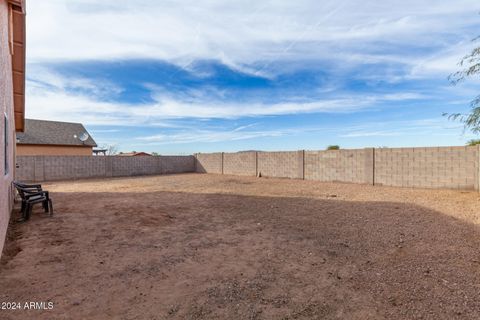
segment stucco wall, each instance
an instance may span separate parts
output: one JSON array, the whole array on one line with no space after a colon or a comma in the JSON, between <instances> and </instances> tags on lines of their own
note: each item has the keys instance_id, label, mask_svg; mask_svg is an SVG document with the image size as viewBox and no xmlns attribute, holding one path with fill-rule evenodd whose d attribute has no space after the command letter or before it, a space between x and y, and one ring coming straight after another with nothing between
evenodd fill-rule
<instances>
[{"instance_id":1,"label":"stucco wall","mask_svg":"<svg viewBox=\"0 0 480 320\"><path fill-rule=\"evenodd\" d=\"M5 0L0 0L0 92L0 182L0 253L3 249L4 243L7 228L13 203L11 188L11 183L13 179L14 171L14 144L15 138L14 125L13 102L12 72L11 65L11 58L8 43L8 6ZM4 159L5 155L4 150L4 113L7 114L9 121L9 137L7 155L9 162L8 174L5 174L4 163Z\"/></svg>"},{"instance_id":2,"label":"stucco wall","mask_svg":"<svg viewBox=\"0 0 480 320\"><path fill-rule=\"evenodd\" d=\"M92 155L92 147L61 146L36 145L17 145L17 155L22 156L48 155L58 155L75 156L73 155L82 156L88 156Z\"/></svg>"}]
</instances>

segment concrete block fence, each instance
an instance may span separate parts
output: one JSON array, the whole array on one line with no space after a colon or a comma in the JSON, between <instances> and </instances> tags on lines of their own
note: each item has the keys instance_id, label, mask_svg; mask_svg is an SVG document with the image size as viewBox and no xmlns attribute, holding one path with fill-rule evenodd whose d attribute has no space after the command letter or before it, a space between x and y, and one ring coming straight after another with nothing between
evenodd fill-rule
<instances>
[{"instance_id":1,"label":"concrete block fence","mask_svg":"<svg viewBox=\"0 0 480 320\"><path fill-rule=\"evenodd\" d=\"M406 187L438 188L479 190L480 146L466 147L393 148L369 148L363 149L320 151L260 152L216 153L199 153L192 156L166 156L144 157L98 156L17 156L16 179L24 181L45 181L126 176L154 175L170 173L192 172L254 176L260 174L266 177L290 178L331 182L341 182Z\"/></svg>"},{"instance_id":2,"label":"concrete block fence","mask_svg":"<svg viewBox=\"0 0 480 320\"><path fill-rule=\"evenodd\" d=\"M267 177L291 178L329 182L341 182L404 187L438 188L479 190L480 146L463 147L393 148L372 148L347 150L311 151L304 150L291 152L254 152L196 154L196 172L205 173L227 174L251 176L261 175Z\"/></svg>"},{"instance_id":3,"label":"concrete block fence","mask_svg":"<svg viewBox=\"0 0 480 320\"><path fill-rule=\"evenodd\" d=\"M114 156L17 156L17 162L16 179L23 181L31 181L35 182L76 179L130 176L166 174L172 173L195 172L195 158L192 156L166 156L136 157Z\"/></svg>"}]
</instances>

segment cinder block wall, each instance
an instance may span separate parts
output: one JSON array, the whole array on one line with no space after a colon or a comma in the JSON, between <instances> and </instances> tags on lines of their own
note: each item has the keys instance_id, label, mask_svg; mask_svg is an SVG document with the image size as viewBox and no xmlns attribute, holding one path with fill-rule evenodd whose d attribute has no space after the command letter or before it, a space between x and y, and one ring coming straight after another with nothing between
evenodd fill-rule
<instances>
[{"instance_id":1,"label":"cinder block wall","mask_svg":"<svg viewBox=\"0 0 480 320\"><path fill-rule=\"evenodd\" d=\"M297 151L295 152L249 152L227 153L216 153L206 154L204 153L196 154L196 172L203 173L230 174L235 175L256 176L259 172L262 176L269 177L275 177L296 178L303 179L303 151Z\"/></svg>"},{"instance_id":2,"label":"cinder block wall","mask_svg":"<svg viewBox=\"0 0 480 320\"><path fill-rule=\"evenodd\" d=\"M89 157L83 156L36 156L31 158L33 158L35 162L34 167L34 173L35 181L44 181L55 180L74 179L97 177L105 177L105 161L106 160L90 156ZM22 174L23 166L19 166L18 175ZM25 157L20 156L16 159L21 159ZM32 170L26 169L30 172Z\"/></svg>"},{"instance_id":3,"label":"cinder block wall","mask_svg":"<svg viewBox=\"0 0 480 320\"><path fill-rule=\"evenodd\" d=\"M464 189L478 189L478 147L442 147L420 148L409 148L375 149L375 184L382 185L408 187L443 188Z\"/></svg>"},{"instance_id":4,"label":"cinder block wall","mask_svg":"<svg viewBox=\"0 0 480 320\"><path fill-rule=\"evenodd\" d=\"M123 176L131 176L150 175L161 174L161 163L160 159L156 157L143 156L135 157L115 156L111 158L112 164L112 176L116 177Z\"/></svg>"},{"instance_id":5,"label":"cinder block wall","mask_svg":"<svg viewBox=\"0 0 480 320\"><path fill-rule=\"evenodd\" d=\"M195 172L195 165L196 161L194 156L161 156L160 159L161 169L161 173L164 174L176 173L180 173Z\"/></svg>"},{"instance_id":6,"label":"cinder block wall","mask_svg":"<svg viewBox=\"0 0 480 320\"><path fill-rule=\"evenodd\" d=\"M479 190L480 171L480 146L473 147L443 147L421 148L372 148L349 150L278 152L257 152L202 154L197 154L197 172L210 173L218 173L253 176L259 173L263 176L272 177L292 178L330 182L344 182L406 187L439 188Z\"/></svg>"},{"instance_id":7,"label":"cinder block wall","mask_svg":"<svg viewBox=\"0 0 480 320\"><path fill-rule=\"evenodd\" d=\"M269 177L295 178L300 179L304 179L304 174L303 169L304 165L303 161L304 151L296 151L294 152L257 152L258 171L262 176Z\"/></svg>"},{"instance_id":8,"label":"cinder block wall","mask_svg":"<svg viewBox=\"0 0 480 320\"><path fill-rule=\"evenodd\" d=\"M16 174L16 179L23 181L48 181L90 178L113 177L127 176L152 175L170 173L195 172L195 160L193 156L163 156L141 157L105 156L18 156L17 159L18 168Z\"/></svg>"},{"instance_id":9,"label":"cinder block wall","mask_svg":"<svg viewBox=\"0 0 480 320\"><path fill-rule=\"evenodd\" d=\"M239 175L254 176L257 174L257 156L256 152L241 152L237 153L224 153L223 158L223 174Z\"/></svg>"},{"instance_id":10,"label":"cinder block wall","mask_svg":"<svg viewBox=\"0 0 480 320\"><path fill-rule=\"evenodd\" d=\"M305 151L305 179L308 180L331 181L358 183L368 183L369 181L367 175L372 173L367 169L369 165L373 165L372 160L365 154L371 150L369 149L363 149L359 150L341 150L319 151Z\"/></svg>"},{"instance_id":11,"label":"cinder block wall","mask_svg":"<svg viewBox=\"0 0 480 320\"><path fill-rule=\"evenodd\" d=\"M203 153L199 153L195 155L196 161L196 172L203 173L208 173L223 174L223 153L209 153L211 154Z\"/></svg>"},{"instance_id":12,"label":"cinder block wall","mask_svg":"<svg viewBox=\"0 0 480 320\"><path fill-rule=\"evenodd\" d=\"M479 190L479 170L480 146L470 147L399 148L392 148L322 151L266 152L253 152L198 154L194 156L128 157L109 156L105 157L61 156L17 156L19 168L16 173L17 179L27 181L43 181L77 179L83 178L149 175L184 172L196 172L256 176L259 172L263 176L302 179L322 181L332 181L406 187L442 188Z\"/></svg>"}]
</instances>

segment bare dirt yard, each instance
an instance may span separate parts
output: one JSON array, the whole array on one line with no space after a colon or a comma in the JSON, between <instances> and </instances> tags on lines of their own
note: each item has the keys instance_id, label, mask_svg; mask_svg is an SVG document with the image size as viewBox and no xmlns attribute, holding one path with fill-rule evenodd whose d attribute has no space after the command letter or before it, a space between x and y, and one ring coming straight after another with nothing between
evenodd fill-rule
<instances>
[{"instance_id":1,"label":"bare dirt yard","mask_svg":"<svg viewBox=\"0 0 480 320\"><path fill-rule=\"evenodd\" d=\"M477 192L408 189L277 179L191 174L175 175L51 183L44 186L52 191L56 214L50 219L38 206L29 222L11 225L8 243L0 265L0 302L53 302L53 310L0 310L1 319L480 319L480 196Z\"/></svg>"}]
</instances>

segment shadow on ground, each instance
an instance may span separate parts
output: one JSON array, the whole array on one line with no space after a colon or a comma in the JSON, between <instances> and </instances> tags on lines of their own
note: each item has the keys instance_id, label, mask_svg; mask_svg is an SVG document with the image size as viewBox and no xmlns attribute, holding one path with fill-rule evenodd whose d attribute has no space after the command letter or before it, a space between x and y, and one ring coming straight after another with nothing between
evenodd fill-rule
<instances>
[{"instance_id":1,"label":"shadow on ground","mask_svg":"<svg viewBox=\"0 0 480 320\"><path fill-rule=\"evenodd\" d=\"M13 225L7 251L0 266L0 301L54 301L54 310L2 311L2 319L110 319L434 319L478 319L480 315L480 233L477 227L425 208L404 203L382 202L359 202L302 198L262 197L164 192L148 193L53 193L56 215L52 218L43 215L39 207L29 223Z\"/></svg>"}]
</instances>

